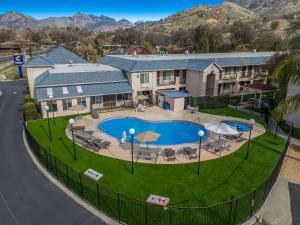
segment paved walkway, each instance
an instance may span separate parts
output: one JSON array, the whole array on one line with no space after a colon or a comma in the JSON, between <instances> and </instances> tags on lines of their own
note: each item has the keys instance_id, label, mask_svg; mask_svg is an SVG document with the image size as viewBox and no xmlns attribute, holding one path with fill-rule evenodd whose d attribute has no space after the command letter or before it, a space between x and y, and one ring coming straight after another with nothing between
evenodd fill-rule
<instances>
[{"instance_id":1,"label":"paved walkway","mask_svg":"<svg viewBox=\"0 0 300 225\"><path fill-rule=\"evenodd\" d=\"M0 225L105 225L102 221L72 200L46 178L42 174L35 166L25 149L23 141L21 120L22 116L22 102L23 98L22 93L26 84L24 80L23 81L11 82L0 83L0 89L3 90L3 94L0 98L0 124L1 126L0 133Z\"/></svg>"}]
</instances>

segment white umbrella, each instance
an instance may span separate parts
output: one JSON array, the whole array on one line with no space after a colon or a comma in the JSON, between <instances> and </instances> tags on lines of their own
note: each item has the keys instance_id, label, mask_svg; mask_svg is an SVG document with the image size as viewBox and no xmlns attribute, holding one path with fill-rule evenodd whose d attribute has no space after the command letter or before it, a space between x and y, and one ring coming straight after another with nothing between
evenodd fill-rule
<instances>
[{"instance_id":1,"label":"white umbrella","mask_svg":"<svg viewBox=\"0 0 300 225\"><path fill-rule=\"evenodd\" d=\"M125 129L122 134L122 137L121 142L124 143L126 142L126 137L127 137Z\"/></svg>"},{"instance_id":2,"label":"white umbrella","mask_svg":"<svg viewBox=\"0 0 300 225\"><path fill-rule=\"evenodd\" d=\"M217 134L226 135L237 135L239 132L230 126L224 123L220 122L212 122L210 123L204 123L204 125L207 130Z\"/></svg>"}]
</instances>

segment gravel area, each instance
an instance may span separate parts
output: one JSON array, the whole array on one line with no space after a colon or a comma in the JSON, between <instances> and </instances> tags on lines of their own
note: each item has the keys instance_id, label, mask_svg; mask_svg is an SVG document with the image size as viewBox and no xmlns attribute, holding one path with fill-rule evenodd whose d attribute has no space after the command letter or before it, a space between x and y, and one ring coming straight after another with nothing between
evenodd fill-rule
<instances>
[{"instance_id":1,"label":"gravel area","mask_svg":"<svg viewBox=\"0 0 300 225\"><path fill-rule=\"evenodd\" d=\"M286 179L300 182L300 147L297 147L293 145L291 145L289 151L288 151L286 159L282 169L282 174Z\"/></svg>"}]
</instances>

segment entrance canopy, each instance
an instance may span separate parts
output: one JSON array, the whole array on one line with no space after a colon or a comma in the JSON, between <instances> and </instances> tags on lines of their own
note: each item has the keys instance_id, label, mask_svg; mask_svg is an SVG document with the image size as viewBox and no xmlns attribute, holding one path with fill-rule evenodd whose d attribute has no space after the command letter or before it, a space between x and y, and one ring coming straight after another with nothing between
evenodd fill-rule
<instances>
[{"instance_id":1,"label":"entrance canopy","mask_svg":"<svg viewBox=\"0 0 300 225\"><path fill-rule=\"evenodd\" d=\"M157 92L159 93L159 94L167 97L174 98L180 98L192 96L187 92L182 90L162 90Z\"/></svg>"},{"instance_id":2,"label":"entrance canopy","mask_svg":"<svg viewBox=\"0 0 300 225\"><path fill-rule=\"evenodd\" d=\"M253 91L262 92L272 91L276 90L276 88L272 86L260 83L255 83L251 84L248 84L240 86L244 89L253 90Z\"/></svg>"}]
</instances>

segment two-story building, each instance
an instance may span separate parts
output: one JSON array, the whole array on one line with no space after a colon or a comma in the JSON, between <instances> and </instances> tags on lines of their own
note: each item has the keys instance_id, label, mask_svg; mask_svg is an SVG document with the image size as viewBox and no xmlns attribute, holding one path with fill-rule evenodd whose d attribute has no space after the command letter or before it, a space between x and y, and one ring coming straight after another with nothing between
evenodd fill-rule
<instances>
[{"instance_id":1,"label":"two-story building","mask_svg":"<svg viewBox=\"0 0 300 225\"><path fill-rule=\"evenodd\" d=\"M81 112L89 112L94 109L101 109L132 105L142 95L147 97L148 101L161 107L176 111L183 110L187 104L188 97L214 96L239 92L240 86L250 83L265 83L267 79L266 64L272 56L273 52L243 53L222 53L178 55L136 55L132 56L120 55L109 55L102 58L98 64L90 64L73 53L60 47L45 55L36 57L29 61L26 66L31 94L40 104L45 117L44 106L52 103L52 108L56 116L78 113L68 109L75 105L82 105L86 108Z\"/></svg>"}]
</instances>

